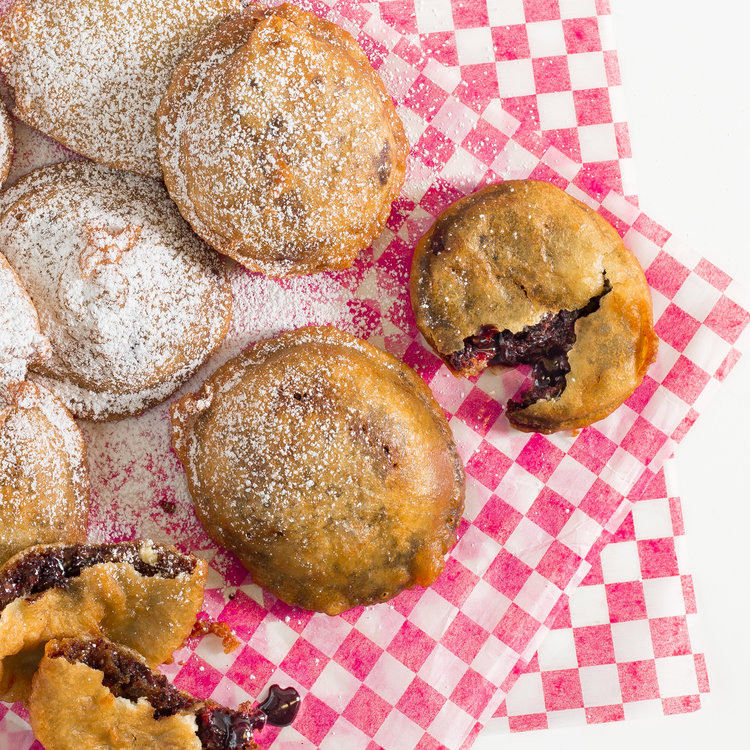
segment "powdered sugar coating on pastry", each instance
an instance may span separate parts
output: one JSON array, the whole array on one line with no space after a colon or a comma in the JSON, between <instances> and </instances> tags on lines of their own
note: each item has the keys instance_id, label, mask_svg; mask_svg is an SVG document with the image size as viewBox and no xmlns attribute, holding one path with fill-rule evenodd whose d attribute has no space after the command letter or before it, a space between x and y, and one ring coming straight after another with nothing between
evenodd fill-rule
<instances>
[{"instance_id":1,"label":"powdered sugar coating on pastry","mask_svg":"<svg viewBox=\"0 0 750 750\"><path fill-rule=\"evenodd\" d=\"M0 99L0 185L6 180L10 171L12 164L14 148L13 129L11 121L4 103Z\"/></svg>"},{"instance_id":2,"label":"powdered sugar coating on pastry","mask_svg":"<svg viewBox=\"0 0 750 750\"><path fill-rule=\"evenodd\" d=\"M86 162L70 162L34 171L0 196L0 248L14 267L36 305L43 333L51 340L52 358L34 365L35 376L57 394L76 416L98 420L136 414L167 397L203 363L227 334L231 314L231 291L225 276L222 260L192 233L179 214L160 183Z\"/></svg>"},{"instance_id":3,"label":"powdered sugar coating on pastry","mask_svg":"<svg viewBox=\"0 0 750 750\"><path fill-rule=\"evenodd\" d=\"M158 2L124 2L117 0L17 0L0 22L0 65L15 93L14 115L73 150L102 163L155 178L162 177L156 153L154 114L174 67L218 17L240 7L240 0L162 0Z\"/></svg>"}]
</instances>

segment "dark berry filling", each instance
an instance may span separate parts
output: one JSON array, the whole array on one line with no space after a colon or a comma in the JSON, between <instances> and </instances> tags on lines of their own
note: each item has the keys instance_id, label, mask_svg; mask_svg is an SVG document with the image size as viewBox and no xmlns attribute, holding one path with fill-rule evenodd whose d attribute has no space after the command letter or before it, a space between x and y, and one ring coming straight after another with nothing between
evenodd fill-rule
<instances>
[{"instance_id":1,"label":"dark berry filling","mask_svg":"<svg viewBox=\"0 0 750 750\"><path fill-rule=\"evenodd\" d=\"M549 400L559 397L566 387L566 377L570 370L568 355L576 340L575 326L576 321L591 314L599 309L601 299L612 289L605 276L603 291L592 297L586 305L576 310L563 310L543 316L539 322L514 333L507 329L500 331L493 326L483 326L478 333L464 340L464 349L448 356L448 364L457 372L476 368L478 364L507 366L528 365L532 366L532 385L508 403L508 412L520 410L540 400Z\"/></svg>"},{"instance_id":2,"label":"dark berry filling","mask_svg":"<svg viewBox=\"0 0 750 750\"><path fill-rule=\"evenodd\" d=\"M140 543L133 542L105 545L90 545L82 544L61 546L31 551L4 568L0 574L0 612L11 602L19 597L31 597L56 587L65 586L68 580L79 576L82 570L98 564L110 562L122 562L132 565L139 574L151 577L174 578L183 573L191 574L196 564L195 559L158 545L154 545L155 560L153 564L145 562L140 555Z\"/></svg>"}]
</instances>

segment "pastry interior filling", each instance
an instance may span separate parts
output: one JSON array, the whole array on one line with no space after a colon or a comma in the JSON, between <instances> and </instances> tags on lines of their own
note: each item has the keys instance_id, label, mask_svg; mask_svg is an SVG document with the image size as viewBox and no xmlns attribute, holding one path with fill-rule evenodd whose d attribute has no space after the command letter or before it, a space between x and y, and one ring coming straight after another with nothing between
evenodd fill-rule
<instances>
[{"instance_id":1,"label":"pastry interior filling","mask_svg":"<svg viewBox=\"0 0 750 750\"><path fill-rule=\"evenodd\" d=\"M37 596L50 589L63 586L71 579L79 576L84 569L103 563L128 563L141 575L149 577L175 578L181 574L192 574L197 560L161 546L148 547L149 555L142 555L143 549L141 542L128 542L109 545L94 545L80 544L50 547L31 551L5 567L0 576L0 612L16 598Z\"/></svg>"},{"instance_id":2,"label":"pastry interior filling","mask_svg":"<svg viewBox=\"0 0 750 750\"><path fill-rule=\"evenodd\" d=\"M508 411L512 412L523 409L540 400L551 400L559 397L566 388L566 377L570 370L568 355L576 340L575 325L578 320L599 310L601 299L612 290L611 284L605 275L602 291L590 298L587 304L577 310L562 310L556 313L547 313L535 324L514 333L507 329L501 331L490 325L482 326L477 334L464 339L464 349L449 355L449 365L457 372L481 365L500 365L507 366L528 365L532 367L532 384L508 402Z\"/></svg>"},{"instance_id":3,"label":"pastry interior filling","mask_svg":"<svg viewBox=\"0 0 750 750\"><path fill-rule=\"evenodd\" d=\"M165 676L153 671L130 654L102 639L61 641L54 650L50 649L47 654L50 658L64 658L72 664L81 663L103 673L102 683L114 696L135 702L144 697L153 708L155 719L176 715L180 712L194 714L196 718L197 734L204 750L253 750L256 746L253 739L253 732L262 730L266 723L281 726L290 725L296 716L300 698L296 690L292 688L283 689L273 684L266 700L257 707L241 706L238 712L211 702L204 703L170 685Z\"/></svg>"}]
</instances>

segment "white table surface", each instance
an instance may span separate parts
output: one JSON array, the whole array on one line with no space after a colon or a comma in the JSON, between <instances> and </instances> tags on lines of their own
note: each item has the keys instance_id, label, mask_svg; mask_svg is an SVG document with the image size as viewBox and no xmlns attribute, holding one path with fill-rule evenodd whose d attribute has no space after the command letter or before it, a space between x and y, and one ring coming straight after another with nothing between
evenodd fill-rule
<instances>
[{"instance_id":1,"label":"white table surface","mask_svg":"<svg viewBox=\"0 0 750 750\"><path fill-rule=\"evenodd\" d=\"M750 10L741 0L611 0L630 129L640 205L651 216L750 289L750 241L744 225L750 220L750 71L747 51ZM750 402L745 390L750 384L750 354L741 361L721 387L709 413L703 414L680 446L676 456L689 555L691 559L711 691L707 705L693 714L511 734L483 730L473 750L547 750L551 747L600 750L668 748L750 748L750 647L750 586L747 579L750 521Z\"/></svg>"}]
</instances>

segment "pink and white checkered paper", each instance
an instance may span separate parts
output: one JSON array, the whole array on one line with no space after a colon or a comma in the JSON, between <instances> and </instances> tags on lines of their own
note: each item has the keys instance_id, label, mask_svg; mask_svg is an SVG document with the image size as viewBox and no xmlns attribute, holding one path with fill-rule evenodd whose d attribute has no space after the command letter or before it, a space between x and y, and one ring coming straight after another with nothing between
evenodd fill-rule
<instances>
[{"instance_id":1,"label":"pink and white checkered paper","mask_svg":"<svg viewBox=\"0 0 750 750\"><path fill-rule=\"evenodd\" d=\"M268 682L294 684L305 696L297 723L281 732L266 730L264 739L273 747L407 750L465 747L495 712L521 664L527 664L554 623L558 602L584 578L591 565L585 559L604 531L615 532L631 507L625 496L638 497L694 421L707 399L740 356L740 337L750 318L730 278L704 260L694 260L674 238L615 192L602 197L576 163L523 128L493 100L480 115L453 96L450 72L356 3L339 3L331 7L320 3L315 10L336 20L355 34L386 81L415 145L406 186L382 237L346 272L278 282L231 269L237 308L224 350L183 390L194 389L220 363L256 339L304 323L334 323L385 346L414 366L429 383L448 415L468 472L467 505L457 546L448 557L445 573L432 588L405 592L390 603L329 617L288 608L254 585L234 558L213 546L194 517L181 468L169 447L167 406L163 405L134 420L85 427L94 489L91 536L94 540L146 535L174 541L209 558L212 570L205 605L208 616L231 624L243 644L228 656L210 636L181 650L166 671L180 687L232 704L259 695ZM451 200L491 180L527 176L551 180L598 208L617 226L643 263L654 293L657 330L663 341L659 358L640 389L615 415L579 433L547 437L512 432L502 416L502 403L517 390L522 374L484 375L475 382L455 380L417 338L406 289L411 250L421 233ZM32 746L21 705L3 709L0 738L20 750Z\"/></svg>"}]
</instances>

